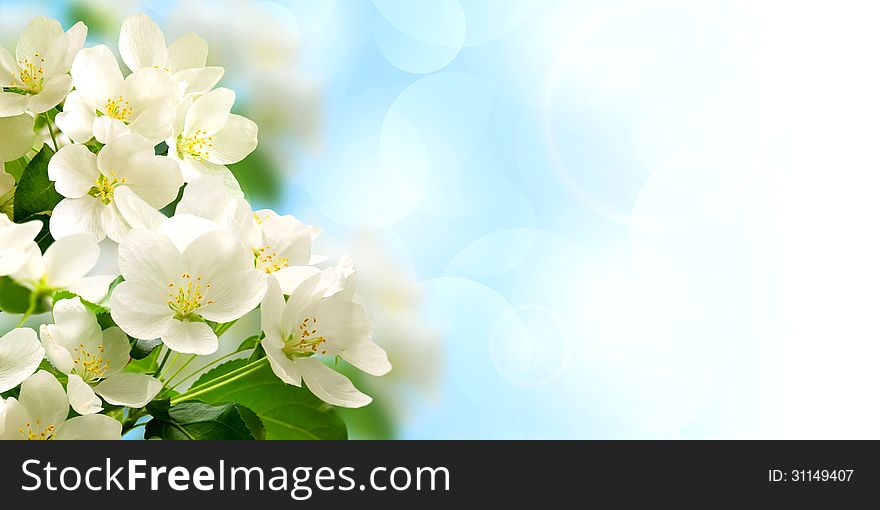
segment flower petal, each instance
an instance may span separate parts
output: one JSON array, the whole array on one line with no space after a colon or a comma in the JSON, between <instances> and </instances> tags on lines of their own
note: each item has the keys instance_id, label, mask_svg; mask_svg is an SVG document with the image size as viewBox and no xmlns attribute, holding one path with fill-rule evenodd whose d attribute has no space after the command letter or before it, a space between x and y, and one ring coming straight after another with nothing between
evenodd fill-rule
<instances>
[{"instance_id":1,"label":"flower petal","mask_svg":"<svg viewBox=\"0 0 880 510\"><path fill-rule=\"evenodd\" d=\"M28 61L36 65L40 63L34 59L39 59L45 57L52 43L64 33L60 23L56 20L41 16L32 19L27 25L20 38L16 47L16 59L19 61Z\"/></svg>"},{"instance_id":2,"label":"flower petal","mask_svg":"<svg viewBox=\"0 0 880 510\"><path fill-rule=\"evenodd\" d=\"M35 114L41 114L53 108L61 103L72 88L72 78L66 74L62 74L48 79L40 92L30 97L28 104L28 109Z\"/></svg>"},{"instance_id":3,"label":"flower petal","mask_svg":"<svg viewBox=\"0 0 880 510\"><path fill-rule=\"evenodd\" d=\"M285 383L299 387L302 380L302 373L298 364L299 360L295 361L288 358L284 355L280 348L271 341L269 335L260 342L266 353L266 356L274 373Z\"/></svg>"},{"instance_id":4,"label":"flower petal","mask_svg":"<svg viewBox=\"0 0 880 510\"><path fill-rule=\"evenodd\" d=\"M320 270L312 266L296 266L286 267L274 272L270 275L280 284L283 293L287 295L291 294L294 290L306 280L316 275L320 274Z\"/></svg>"},{"instance_id":5,"label":"flower petal","mask_svg":"<svg viewBox=\"0 0 880 510\"><path fill-rule=\"evenodd\" d=\"M93 414L91 415L75 417L63 423L58 429L54 439L59 440L121 440L122 426L120 422L108 416L99 414Z\"/></svg>"},{"instance_id":6,"label":"flower petal","mask_svg":"<svg viewBox=\"0 0 880 510\"><path fill-rule=\"evenodd\" d=\"M183 252L183 256L186 261L188 271L202 276L207 281L213 280L215 276L232 274L252 268L250 255L235 235L225 230L215 230L201 235L192 241Z\"/></svg>"},{"instance_id":7,"label":"flower petal","mask_svg":"<svg viewBox=\"0 0 880 510\"><path fill-rule=\"evenodd\" d=\"M55 182L55 188L58 193L69 198L78 198L86 195L93 186L100 175L97 163L97 157L85 145L75 144L62 147L50 160L48 167L48 178Z\"/></svg>"},{"instance_id":8,"label":"flower petal","mask_svg":"<svg viewBox=\"0 0 880 510\"><path fill-rule=\"evenodd\" d=\"M162 294L162 291L141 282L131 281L124 281L115 288L110 299L112 317L115 322L123 331L136 338L147 339L159 338L162 334L166 323L172 315L166 303L167 295Z\"/></svg>"},{"instance_id":9,"label":"flower petal","mask_svg":"<svg viewBox=\"0 0 880 510\"><path fill-rule=\"evenodd\" d=\"M0 131L3 135L0 139L0 162L12 161L21 157L28 153L31 149L34 143L35 138L33 118L26 114L9 117L0 117Z\"/></svg>"},{"instance_id":10,"label":"flower petal","mask_svg":"<svg viewBox=\"0 0 880 510\"><path fill-rule=\"evenodd\" d=\"M0 417L4 423L0 425L0 439L5 440L20 440L28 438L18 429L25 426L30 419L27 408L16 399L12 397L8 397L4 403L4 409L3 413Z\"/></svg>"},{"instance_id":11,"label":"flower petal","mask_svg":"<svg viewBox=\"0 0 880 510\"><path fill-rule=\"evenodd\" d=\"M82 278L67 287L70 291L80 296L84 299L93 303L103 303L108 293L110 284L117 278L117 275L95 275Z\"/></svg>"},{"instance_id":12,"label":"flower petal","mask_svg":"<svg viewBox=\"0 0 880 510\"><path fill-rule=\"evenodd\" d=\"M136 195L126 186L119 186L114 193L114 202L121 215L123 220L132 228L141 228L151 230L157 230L167 218L155 208L151 206Z\"/></svg>"},{"instance_id":13,"label":"flower petal","mask_svg":"<svg viewBox=\"0 0 880 510\"><path fill-rule=\"evenodd\" d=\"M226 189L220 176L200 176L189 182L184 190L182 198L175 210L176 214L188 214L208 219L221 226L227 226L237 211L237 200Z\"/></svg>"},{"instance_id":14,"label":"flower petal","mask_svg":"<svg viewBox=\"0 0 880 510\"><path fill-rule=\"evenodd\" d=\"M85 24L81 20L52 42L46 53L44 69L45 76L52 76L65 74L70 70L74 58L78 51L82 49L86 38L88 30Z\"/></svg>"},{"instance_id":15,"label":"flower petal","mask_svg":"<svg viewBox=\"0 0 880 510\"><path fill-rule=\"evenodd\" d=\"M145 137L152 143L157 144L168 138L173 133L174 109L170 102L161 102L148 107L129 124L131 132L139 134Z\"/></svg>"},{"instance_id":16,"label":"flower petal","mask_svg":"<svg viewBox=\"0 0 880 510\"><path fill-rule=\"evenodd\" d=\"M196 68L185 69L177 72L172 76L178 84L179 90L183 96L187 96L203 94L213 89L224 75L224 68L220 67L200 67Z\"/></svg>"},{"instance_id":17,"label":"flower petal","mask_svg":"<svg viewBox=\"0 0 880 510\"><path fill-rule=\"evenodd\" d=\"M386 374L390 371L392 367L384 350L371 340L367 340L358 343L343 350L339 355L347 362L359 369L373 376L381 376Z\"/></svg>"},{"instance_id":18,"label":"flower petal","mask_svg":"<svg viewBox=\"0 0 880 510\"><path fill-rule=\"evenodd\" d=\"M39 420L43 428L53 426L57 428L64 421L68 414L69 408L68 398L60 382L48 372L41 370L31 376L23 382L18 400L27 410L32 421Z\"/></svg>"},{"instance_id":19,"label":"flower petal","mask_svg":"<svg viewBox=\"0 0 880 510\"><path fill-rule=\"evenodd\" d=\"M166 323L161 336L164 344L174 351L181 353L204 355L211 354L218 350L218 338L210 326L203 322L194 322L172 319Z\"/></svg>"},{"instance_id":20,"label":"flower petal","mask_svg":"<svg viewBox=\"0 0 880 510\"><path fill-rule=\"evenodd\" d=\"M36 332L29 328L16 328L0 337L0 392L5 392L17 386L34 373L43 358L45 351L37 338Z\"/></svg>"},{"instance_id":21,"label":"flower petal","mask_svg":"<svg viewBox=\"0 0 880 510\"><path fill-rule=\"evenodd\" d=\"M194 101L186 116L183 132L183 136L193 136L197 131L201 131L203 135L213 135L222 129L229 119L231 109L235 100L235 94L232 90L225 88L219 88L203 95Z\"/></svg>"},{"instance_id":22,"label":"flower petal","mask_svg":"<svg viewBox=\"0 0 880 510\"><path fill-rule=\"evenodd\" d=\"M202 306L197 313L206 319L220 323L226 323L240 318L258 306L266 293L267 279L265 274L256 270L247 270L233 273L221 274L211 280L212 288L205 293L205 298L214 302Z\"/></svg>"},{"instance_id":23,"label":"flower petal","mask_svg":"<svg viewBox=\"0 0 880 510\"><path fill-rule=\"evenodd\" d=\"M313 394L329 404L343 407L356 408L362 407L372 402L372 398L358 391L349 379L326 366L319 360L313 357L300 359L296 362L302 367L302 376L306 385Z\"/></svg>"},{"instance_id":24,"label":"flower petal","mask_svg":"<svg viewBox=\"0 0 880 510\"><path fill-rule=\"evenodd\" d=\"M170 71L175 73L184 69L195 68L204 68L207 60L208 48L206 41L194 33L189 33L173 41L168 47L167 67Z\"/></svg>"},{"instance_id":25,"label":"flower petal","mask_svg":"<svg viewBox=\"0 0 880 510\"><path fill-rule=\"evenodd\" d=\"M76 234L58 239L48 248L43 256L44 265L48 285L53 288L65 288L83 278L90 270L94 268L100 256L100 250L97 244L91 237L81 234Z\"/></svg>"},{"instance_id":26,"label":"flower petal","mask_svg":"<svg viewBox=\"0 0 880 510\"><path fill-rule=\"evenodd\" d=\"M108 100L117 96L122 86L123 78L116 59L109 48L104 45L97 45L90 48L85 48L79 51L74 59L71 70L74 86L80 94L82 100L94 108L103 107Z\"/></svg>"},{"instance_id":27,"label":"flower petal","mask_svg":"<svg viewBox=\"0 0 880 510\"><path fill-rule=\"evenodd\" d=\"M66 98L64 104L63 111L57 114L55 118L56 126L75 143L87 143L93 136L93 126L96 116L94 108L90 108L83 100L80 91L74 90Z\"/></svg>"},{"instance_id":28,"label":"flower petal","mask_svg":"<svg viewBox=\"0 0 880 510\"><path fill-rule=\"evenodd\" d=\"M271 278L268 283L266 294L261 304L261 327L263 332L274 337L282 337L287 333L284 329L281 321L286 303L280 287L278 283Z\"/></svg>"},{"instance_id":29,"label":"flower petal","mask_svg":"<svg viewBox=\"0 0 880 510\"><path fill-rule=\"evenodd\" d=\"M123 21L119 38L119 51L126 66L133 72L139 69L157 66L164 67L168 58L168 53L163 33L156 23L148 16L144 14L136 14L130 16Z\"/></svg>"},{"instance_id":30,"label":"flower petal","mask_svg":"<svg viewBox=\"0 0 880 510\"><path fill-rule=\"evenodd\" d=\"M206 158L209 162L223 165L236 163L242 160L257 148L258 127L252 120L232 113L222 129L213 135L213 146Z\"/></svg>"},{"instance_id":31,"label":"flower petal","mask_svg":"<svg viewBox=\"0 0 880 510\"><path fill-rule=\"evenodd\" d=\"M96 242L103 240L107 236L101 219L101 215L105 207L97 198L89 196L78 198L66 198L57 204L49 219L49 231L56 240L75 234L85 234Z\"/></svg>"},{"instance_id":32,"label":"flower petal","mask_svg":"<svg viewBox=\"0 0 880 510\"><path fill-rule=\"evenodd\" d=\"M126 372L121 372L108 377L96 386L95 390L107 403L135 408L141 408L151 401L162 390L162 383L157 379L145 374Z\"/></svg>"},{"instance_id":33,"label":"flower petal","mask_svg":"<svg viewBox=\"0 0 880 510\"><path fill-rule=\"evenodd\" d=\"M79 375L73 374L68 374L67 394L70 405L79 415L88 415L97 413L102 410L101 400L98 397L93 389L87 384L83 380Z\"/></svg>"},{"instance_id":34,"label":"flower petal","mask_svg":"<svg viewBox=\"0 0 880 510\"><path fill-rule=\"evenodd\" d=\"M121 273L126 280L144 282L161 291L178 276L179 268L176 261L180 258L180 253L167 236L161 233L142 229L134 229L128 234L118 250L118 263Z\"/></svg>"},{"instance_id":35,"label":"flower petal","mask_svg":"<svg viewBox=\"0 0 880 510\"><path fill-rule=\"evenodd\" d=\"M131 346L127 336L120 327L110 327L102 332L103 356L109 367L104 377L108 377L121 371L125 368L130 359L130 352Z\"/></svg>"},{"instance_id":36,"label":"flower petal","mask_svg":"<svg viewBox=\"0 0 880 510\"><path fill-rule=\"evenodd\" d=\"M84 345L90 352L95 351L102 342L103 336L95 315L82 304L79 297L70 299L63 299L56 302L52 310L54 321L60 333L60 337L56 338L59 343L71 351L80 344Z\"/></svg>"},{"instance_id":37,"label":"flower petal","mask_svg":"<svg viewBox=\"0 0 880 510\"><path fill-rule=\"evenodd\" d=\"M93 121L92 130L97 141L103 144L108 144L122 137L131 133L131 128L122 121L105 115L106 116L95 117Z\"/></svg>"},{"instance_id":38,"label":"flower petal","mask_svg":"<svg viewBox=\"0 0 880 510\"><path fill-rule=\"evenodd\" d=\"M20 115L24 113L28 109L29 97L26 95L10 92L6 92L0 89L0 117L6 117Z\"/></svg>"},{"instance_id":39,"label":"flower petal","mask_svg":"<svg viewBox=\"0 0 880 510\"><path fill-rule=\"evenodd\" d=\"M40 327L40 339L46 353L46 357L57 370L63 373L70 373L74 367L73 358L71 352L62 342L69 345L69 339L65 338L57 326L53 324L42 324Z\"/></svg>"}]
</instances>

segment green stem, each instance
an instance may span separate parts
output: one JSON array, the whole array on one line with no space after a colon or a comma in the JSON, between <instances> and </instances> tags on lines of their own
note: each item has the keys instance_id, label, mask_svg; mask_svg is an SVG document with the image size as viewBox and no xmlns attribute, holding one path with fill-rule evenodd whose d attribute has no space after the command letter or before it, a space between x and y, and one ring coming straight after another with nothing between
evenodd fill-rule
<instances>
[{"instance_id":1,"label":"green stem","mask_svg":"<svg viewBox=\"0 0 880 510\"><path fill-rule=\"evenodd\" d=\"M268 362L268 358L261 358L261 359L247 365L231 372L220 378L208 382L195 388L191 388L186 392L171 399L171 405L173 406L185 401L194 399L197 397L245 377L258 370Z\"/></svg>"},{"instance_id":2,"label":"green stem","mask_svg":"<svg viewBox=\"0 0 880 510\"><path fill-rule=\"evenodd\" d=\"M47 127L51 137L53 144L55 152L59 151L58 150L58 146L57 141L55 136L52 122L47 111L44 113L47 123Z\"/></svg>"},{"instance_id":3,"label":"green stem","mask_svg":"<svg viewBox=\"0 0 880 510\"><path fill-rule=\"evenodd\" d=\"M174 356L171 360L167 367L170 372L172 366L176 363L176 362L180 355L180 353L176 351ZM161 374L163 375L159 376L159 380L165 382L165 375L168 375L166 374Z\"/></svg>"},{"instance_id":4,"label":"green stem","mask_svg":"<svg viewBox=\"0 0 880 510\"><path fill-rule=\"evenodd\" d=\"M189 375L177 382L172 386L166 389L171 390L176 388L183 383L188 380L200 373L204 370L232 356L241 353L239 352L232 352L221 357L208 363L201 367L195 370Z\"/></svg>"},{"instance_id":5,"label":"green stem","mask_svg":"<svg viewBox=\"0 0 880 510\"><path fill-rule=\"evenodd\" d=\"M38 303L39 297L39 293L35 290L30 293L29 299L29 305L27 309L16 327L22 327L25 322L36 310Z\"/></svg>"},{"instance_id":6,"label":"green stem","mask_svg":"<svg viewBox=\"0 0 880 510\"><path fill-rule=\"evenodd\" d=\"M184 362L180 368L179 368L169 377L165 380L166 385L170 384L172 380L190 364L197 356L196 354L192 354L187 361Z\"/></svg>"},{"instance_id":7,"label":"green stem","mask_svg":"<svg viewBox=\"0 0 880 510\"><path fill-rule=\"evenodd\" d=\"M162 359L157 368L152 375L156 376L160 373L164 366L168 358L171 351L171 349L170 348L166 348L166 350Z\"/></svg>"}]
</instances>

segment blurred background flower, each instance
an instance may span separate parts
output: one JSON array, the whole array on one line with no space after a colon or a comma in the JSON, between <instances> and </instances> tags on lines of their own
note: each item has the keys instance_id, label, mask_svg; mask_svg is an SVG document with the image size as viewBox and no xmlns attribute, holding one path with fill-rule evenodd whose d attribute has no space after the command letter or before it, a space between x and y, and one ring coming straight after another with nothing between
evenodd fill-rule
<instances>
[{"instance_id":1,"label":"blurred background flower","mask_svg":"<svg viewBox=\"0 0 880 510\"><path fill-rule=\"evenodd\" d=\"M376 341L387 349L395 369L387 379L364 378L355 382L377 398L374 406L346 413L354 438L876 437L880 413L865 403L878 385L880 244L876 235L880 210L877 150L880 76L874 62L880 34L874 26L880 6L869 1L815 2L592 0L333 0L245 1L102 0L69 2L1 1L0 34L8 48L30 16L43 14L90 25L89 42L115 45L120 21L131 12L147 12L171 39L194 30L210 43L209 63L228 69L221 84L239 92L238 110L261 125L258 151L232 168L256 207L271 206L325 229L315 250L328 254L351 252L360 267L359 288L376 319ZM236 326L247 336L257 325L243 321Z\"/></svg>"}]
</instances>

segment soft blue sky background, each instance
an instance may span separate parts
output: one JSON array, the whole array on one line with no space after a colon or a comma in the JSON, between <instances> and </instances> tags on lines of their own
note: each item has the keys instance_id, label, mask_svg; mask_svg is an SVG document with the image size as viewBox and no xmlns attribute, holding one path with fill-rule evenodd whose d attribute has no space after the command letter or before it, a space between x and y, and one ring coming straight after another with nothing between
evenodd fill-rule
<instances>
[{"instance_id":1,"label":"soft blue sky background","mask_svg":"<svg viewBox=\"0 0 880 510\"><path fill-rule=\"evenodd\" d=\"M873 2L425 0L296 1L90 2L91 7L117 20L132 12L148 12L174 37L193 29L212 43L212 59L230 68L226 81L260 115L262 142L286 174L282 209L323 227L326 253L355 252L380 328L378 341L394 349L400 377L374 391L394 404L406 438L866 437L880 430L873 389L877 387L878 231L878 134L877 9ZM4 43L8 44L31 14L69 12L63 2L1 2L0 15Z\"/></svg>"}]
</instances>

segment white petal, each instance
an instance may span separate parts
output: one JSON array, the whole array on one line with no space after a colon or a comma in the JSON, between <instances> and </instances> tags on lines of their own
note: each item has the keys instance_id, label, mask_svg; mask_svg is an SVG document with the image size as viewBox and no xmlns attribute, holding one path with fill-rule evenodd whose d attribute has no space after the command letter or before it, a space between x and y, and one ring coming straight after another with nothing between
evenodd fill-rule
<instances>
[{"instance_id":1,"label":"white petal","mask_svg":"<svg viewBox=\"0 0 880 510\"><path fill-rule=\"evenodd\" d=\"M203 68L207 62L208 46L206 41L194 33L189 33L173 41L167 48L168 52L167 67L171 72L177 72L184 69L195 68Z\"/></svg>"},{"instance_id":2,"label":"white petal","mask_svg":"<svg viewBox=\"0 0 880 510\"><path fill-rule=\"evenodd\" d=\"M274 337L279 337L287 335L282 323L282 318L285 306L285 301L278 283L270 278L265 296L261 304L261 328L263 332Z\"/></svg>"},{"instance_id":3,"label":"white petal","mask_svg":"<svg viewBox=\"0 0 880 510\"><path fill-rule=\"evenodd\" d=\"M171 319L166 324L161 336L163 343L175 352L204 355L211 354L218 350L218 338L211 328L205 322L198 322L180 321L176 319Z\"/></svg>"},{"instance_id":4,"label":"white petal","mask_svg":"<svg viewBox=\"0 0 880 510\"><path fill-rule=\"evenodd\" d=\"M0 162L12 161L21 157L31 150L35 140L34 128L34 122L33 118L26 114L9 117L0 117L0 133L4 133L0 138Z\"/></svg>"},{"instance_id":5,"label":"white petal","mask_svg":"<svg viewBox=\"0 0 880 510\"><path fill-rule=\"evenodd\" d=\"M84 299L93 303L102 303L107 296L109 285L118 277L115 275L95 275L82 278L67 287L70 291L80 296Z\"/></svg>"},{"instance_id":6,"label":"white petal","mask_svg":"<svg viewBox=\"0 0 880 510\"><path fill-rule=\"evenodd\" d=\"M194 101L186 116L183 135L190 136L194 134L199 130L208 135L213 135L222 129L229 119L232 106L235 100L235 94L231 89L219 88L203 95Z\"/></svg>"},{"instance_id":7,"label":"white petal","mask_svg":"<svg viewBox=\"0 0 880 510\"><path fill-rule=\"evenodd\" d=\"M28 108L29 96L12 92L5 92L0 89L0 117L6 117L20 115L24 113Z\"/></svg>"},{"instance_id":8,"label":"white petal","mask_svg":"<svg viewBox=\"0 0 880 510\"><path fill-rule=\"evenodd\" d=\"M128 68L132 71L156 66L161 67L165 66L168 56L164 35L156 23L145 14L135 14L125 19L122 24L119 39L119 50L123 60Z\"/></svg>"},{"instance_id":9,"label":"white petal","mask_svg":"<svg viewBox=\"0 0 880 510\"><path fill-rule=\"evenodd\" d=\"M187 96L203 94L213 89L224 75L224 69L221 67L202 67L181 70L173 75L174 80L178 83L179 91L183 96Z\"/></svg>"},{"instance_id":10,"label":"white petal","mask_svg":"<svg viewBox=\"0 0 880 510\"><path fill-rule=\"evenodd\" d=\"M18 73L18 66L14 57L2 46L0 46L0 83L9 83L14 81L18 81L16 76Z\"/></svg>"},{"instance_id":11,"label":"white petal","mask_svg":"<svg viewBox=\"0 0 880 510\"><path fill-rule=\"evenodd\" d=\"M94 107L90 108L83 100L79 91L75 90L68 95L64 104L63 111L57 114L55 118L56 126L75 143L87 143L93 136L92 128L96 117Z\"/></svg>"},{"instance_id":12,"label":"white petal","mask_svg":"<svg viewBox=\"0 0 880 510\"><path fill-rule=\"evenodd\" d=\"M208 281L212 280L215 275L228 275L252 268L251 261L251 256L237 238L226 230L214 230L198 237L189 244L183 254L189 272L203 276Z\"/></svg>"},{"instance_id":13,"label":"white petal","mask_svg":"<svg viewBox=\"0 0 880 510\"><path fill-rule=\"evenodd\" d=\"M97 396L94 390L87 384L82 379L79 375L73 374L69 374L68 379L67 392L70 405L78 414L83 415L95 414L102 410L101 400Z\"/></svg>"},{"instance_id":14,"label":"white petal","mask_svg":"<svg viewBox=\"0 0 880 510\"><path fill-rule=\"evenodd\" d=\"M84 196L95 184L100 175L97 164L97 157L85 145L75 144L62 147L50 160L48 167L48 176L50 180L55 181L55 189L62 195L69 198L78 198Z\"/></svg>"},{"instance_id":15,"label":"white petal","mask_svg":"<svg viewBox=\"0 0 880 510\"><path fill-rule=\"evenodd\" d=\"M334 371L315 358L304 358L297 361L302 368L302 376L306 385L313 394L322 400L332 405L353 408L363 407L371 402L372 398L358 391L348 378Z\"/></svg>"},{"instance_id":16,"label":"white petal","mask_svg":"<svg viewBox=\"0 0 880 510\"><path fill-rule=\"evenodd\" d=\"M102 211L105 207L98 198L90 196L73 199L69 198L63 199L54 209L49 221L50 231L53 237L58 239L75 234L84 234L97 242L105 239L105 231L101 219Z\"/></svg>"},{"instance_id":17,"label":"white petal","mask_svg":"<svg viewBox=\"0 0 880 510\"><path fill-rule=\"evenodd\" d=\"M0 393L7 391L17 386L34 373L43 358L45 351L40 343L34 330L27 328L17 328L10 331L0 338Z\"/></svg>"},{"instance_id":18,"label":"white petal","mask_svg":"<svg viewBox=\"0 0 880 510\"><path fill-rule=\"evenodd\" d=\"M120 405L135 408L141 408L151 401L162 390L162 383L155 378L145 374L122 372L110 376L101 382L95 387L95 391L107 402L114 405Z\"/></svg>"},{"instance_id":19,"label":"white petal","mask_svg":"<svg viewBox=\"0 0 880 510\"><path fill-rule=\"evenodd\" d=\"M103 345L103 356L107 363L108 367L105 377L121 372L127 365L130 359L130 352L131 346L128 338L121 328L117 327L110 327L103 331L102 343Z\"/></svg>"},{"instance_id":20,"label":"white petal","mask_svg":"<svg viewBox=\"0 0 880 510\"><path fill-rule=\"evenodd\" d=\"M18 224L11 221L4 215L0 215L0 254L24 249L28 247L35 238L42 228L41 222L36 220Z\"/></svg>"},{"instance_id":21,"label":"white petal","mask_svg":"<svg viewBox=\"0 0 880 510\"><path fill-rule=\"evenodd\" d=\"M162 334L166 324L170 319L172 314L167 305L167 295L158 290L140 282L124 281L115 288L110 298L111 314L114 321L123 331L136 338L147 339L159 338Z\"/></svg>"},{"instance_id":22,"label":"white petal","mask_svg":"<svg viewBox=\"0 0 880 510\"><path fill-rule=\"evenodd\" d=\"M361 370L371 375L380 376L387 374L392 368L385 351L371 340L366 340L345 349L339 354L344 360Z\"/></svg>"},{"instance_id":23,"label":"white petal","mask_svg":"<svg viewBox=\"0 0 880 510\"><path fill-rule=\"evenodd\" d=\"M45 350L47 358L54 367L59 371L63 373L70 373L74 367L73 358L69 349L61 344L59 340L67 342L60 330L55 324L42 324L40 327L40 339Z\"/></svg>"},{"instance_id":24,"label":"white petal","mask_svg":"<svg viewBox=\"0 0 880 510\"><path fill-rule=\"evenodd\" d=\"M22 383L19 401L27 410L32 421L40 420L42 428L54 425L56 429L66 418L69 410L68 398L60 382L48 372L40 370Z\"/></svg>"},{"instance_id":25,"label":"white petal","mask_svg":"<svg viewBox=\"0 0 880 510\"><path fill-rule=\"evenodd\" d=\"M91 415L75 417L63 423L58 429L54 439L59 440L121 440L122 426L120 422L108 416L99 414L93 414Z\"/></svg>"},{"instance_id":26,"label":"white petal","mask_svg":"<svg viewBox=\"0 0 880 510\"><path fill-rule=\"evenodd\" d=\"M117 62L110 49L104 45L98 45L93 47L80 50L74 59L71 71L75 88L79 91L82 100L93 107L103 107L110 98L116 98L122 86L123 78Z\"/></svg>"},{"instance_id":27,"label":"white petal","mask_svg":"<svg viewBox=\"0 0 880 510\"><path fill-rule=\"evenodd\" d=\"M151 206L137 196L126 186L120 186L114 192L114 202L121 215L123 220L132 228L138 228L152 230L157 230L167 218L155 208ZM116 242L122 242L122 239Z\"/></svg>"},{"instance_id":28,"label":"white petal","mask_svg":"<svg viewBox=\"0 0 880 510\"><path fill-rule=\"evenodd\" d=\"M254 214L263 218L260 224L265 244L285 258L291 266L308 264L311 255L312 233L312 228L304 224L291 215L266 214L265 211L258 211Z\"/></svg>"},{"instance_id":29,"label":"white petal","mask_svg":"<svg viewBox=\"0 0 880 510\"><path fill-rule=\"evenodd\" d=\"M139 134L145 137L152 143L157 144L168 138L173 133L174 110L173 105L169 102L163 102L152 105L139 114L135 120L129 124L131 132Z\"/></svg>"},{"instance_id":30,"label":"white petal","mask_svg":"<svg viewBox=\"0 0 880 510\"><path fill-rule=\"evenodd\" d=\"M225 165L239 162L252 152L257 146L258 127L253 121L239 115L231 114L224 127L218 132L213 135L213 146L206 159L212 163Z\"/></svg>"},{"instance_id":31,"label":"white petal","mask_svg":"<svg viewBox=\"0 0 880 510\"><path fill-rule=\"evenodd\" d=\"M190 181L184 190L182 198L178 204L175 213L180 214L186 214L193 215L208 219L219 225L224 226L229 224L237 210L237 200L225 188L222 177L214 176L200 176Z\"/></svg>"},{"instance_id":32,"label":"white petal","mask_svg":"<svg viewBox=\"0 0 880 510\"><path fill-rule=\"evenodd\" d=\"M59 343L70 350L81 343L91 350L95 350L102 342L102 333L94 314L85 307L79 298L63 299L55 303L52 310L54 322L62 336L57 339Z\"/></svg>"},{"instance_id":33,"label":"white petal","mask_svg":"<svg viewBox=\"0 0 880 510\"><path fill-rule=\"evenodd\" d=\"M46 53L46 59L44 72L46 76L52 76L64 74L70 70L74 58L77 52L82 49L86 38L88 29L82 21L79 21L53 42Z\"/></svg>"},{"instance_id":34,"label":"white petal","mask_svg":"<svg viewBox=\"0 0 880 510\"><path fill-rule=\"evenodd\" d=\"M243 197L240 185L232 172L227 167L201 160L196 159L186 155L181 167L185 180L190 181L201 176L216 176L223 179L226 189L229 192L234 196Z\"/></svg>"},{"instance_id":35,"label":"white petal","mask_svg":"<svg viewBox=\"0 0 880 510\"><path fill-rule=\"evenodd\" d=\"M97 244L91 237L81 234L75 234L56 240L46 251L43 257L48 285L53 288L65 288L83 278L96 264L100 255L100 250Z\"/></svg>"},{"instance_id":36,"label":"white petal","mask_svg":"<svg viewBox=\"0 0 880 510\"><path fill-rule=\"evenodd\" d=\"M258 306L266 293L267 279L265 274L256 270L249 270L226 274L221 274L211 280L212 288L206 292L206 298L214 302L200 308L197 313L206 319L222 323L229 322L240 318Z\"/></svg>"},{"instance_id":37,"label":"white petal","mask_svg":"<svg viewBox=\"0 0 880 510\"><path fill-rule=\"evenodd\" d=\"M0 416L0 421L4 422L0 428L0 439L5 440L21 440L27 438L18 429L24 427L27 422L31 420L27 408L16 399L10 396L4 403L4 411L2 416Z\"/></svg>"},{"instance_id":38,"label":"white petal","mask_svg":"<svg viewBox=\"0 0 880 510\"><path fill-rule=\"evenodd\" d=\"M220 229L220 226L210 220L196 216L187 214L176 214L163 222L158 231L167 236L177 249L183 252L196 239L206 234Z\"/></svg>"},{"instance_id":39,"label":"white petal","mask_svg":"<svg viewBox=\"0 0 880 510\"><path fill-rule=\"evenodd\" d=\"M284 355L280 348L275 345L267 335L261 342L273 371L284 383L296 386L301 386L302 377L302 373L298 364L299 360L295 361L288 358Z\"/></svg>"},{"instance_id":40,"label":"white petal","mask_svg":"<svg viewBox=\"0 0 880 510\"><path fill-rule=\"evenodd\" d=\"M287 295L291 294L294 290L306 280L316 275L320 274L320 270L311 266L292 266L278 270L270 275L280 284L283 293Z\"/></svg>"},{"instance_id":41,"label":"white petal","mask_svg":"<svg viewBox=\"0 0 880 510\"><path fill-rule=\"evenodd\" d=\"M117 206L115 198L114 201L101 208L100 213L100 220L101 230L113 241L120 244L131 230L131 226L126 222Z\"/></svg>"},{"instance_id":42,"label":"white petal","mask_svg":"<svg viewBox=\"0 0 880 510\"><path fill-rule=\"evenodd\" d=\"M106 116L94 117L91 130L94 134L95 139L99 142L104 144L108 144L118 139L131 133L131 128L122 121L105 115Z\"/></svg>"},{"instance_id":43,"label":"white petal","mask_svg":"<svg viewBox=\"0 0 880 510\"><path fill-rule=\"evenodd\" d=\"M73 84L72 79L69 75L64 74L55 76L47 80L39 93L31 96L28 103L28 107L30 111L36 114L41 114L51 109L60 104L71 90Z\"/></svg>"},{"instance_id":44,"label":"white petal","mask_svg":"<svg viewBox=\"0 0 880 510\"><path fill-rule=\"evenodd\" d=\"M60 23L56 20L40 16L30 20L22 34L16 47L16 59L20 61L29 61L35 64L39 63L33 59L45 57L52 43L64 33Z\"/></svg>"},{"instance_id":45,"label":"white petal","mask_svg":"<svg viewBox=\"0 0 880 510\"><path fill-rule=\"evenodd\" d=\"M164 290L170 282L176 281L179 269L177 262L180 257L180 253L167 236L160 233L142 229L134 229L127 235L118 252L118 263L121 273L126 280L144 282L159 290Z\"/></svg>"}]
</instances>

